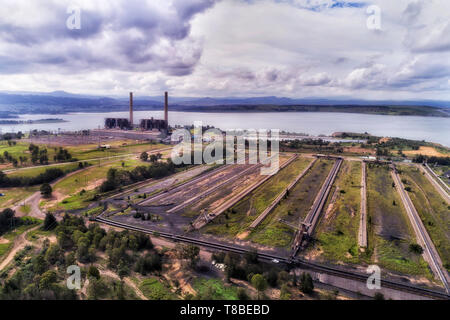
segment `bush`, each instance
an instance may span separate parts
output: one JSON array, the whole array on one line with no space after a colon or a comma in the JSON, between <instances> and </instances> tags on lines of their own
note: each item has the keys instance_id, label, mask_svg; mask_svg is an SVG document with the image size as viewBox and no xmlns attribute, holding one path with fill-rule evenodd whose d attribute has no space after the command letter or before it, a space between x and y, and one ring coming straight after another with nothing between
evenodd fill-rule
<instances>
[{"instance_id":1,"label":"bush","mask_svg":"<svg viewBox=\"0 0 450 320\"><path fill-rule=\"evenodd\" d=\"M314 291L314 286L312 278L310 274L308 273L302 273L300 278L300 282L299 287L300 285L300 289L303 293L310 294Z\"/></svg>"},{"instance_id":2,"label":"bush","mask_svg":"<svg viewBox=\"0 0 450 320\"><path fill-rule=\"evenodd\" d=\"M413 243L409 245L409 251L415 253L419 255L423 253L423 249L419 244Z\"/></svg>"},{"instance_id":3,"label":"bush","mask_svg":"<svg viewBox=\"0 0 450 320\"><path fill-rule=\"evenodd\" d=\"M52 192L53 191L51 186L47 183L45 183L41 185L40 189L41 195L42 195L46 198L49 198L51 196Z\"/></svg>"}]
</instances>

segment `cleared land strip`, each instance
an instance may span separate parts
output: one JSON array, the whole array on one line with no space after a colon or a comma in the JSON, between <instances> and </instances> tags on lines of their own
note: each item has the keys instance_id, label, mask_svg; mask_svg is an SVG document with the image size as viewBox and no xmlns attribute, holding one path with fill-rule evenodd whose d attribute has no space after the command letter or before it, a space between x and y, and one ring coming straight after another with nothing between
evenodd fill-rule
<instances>
[{"instance_id":1,"label":"cleared land strip","mask_svg":"<svg viewBox=\"0 0 450 320\"><path fill-rule=\"evenodd\" d=\"M326 201L328 195L339 170L343 160L338 159L334 165L321 190L319 193L318 201L313 205L313 208L305 219L305 224L309 225L308 230L308 234L311 235L314 230L321 212Z\"/></svg>"},{"instance_id":2,"label":"cleared land strip","mask_svg":"<svg viewBox=\"0 0 450 320\"><path fill-rule=\"evenodd\" d=\"M287 189L280 193L268 207L253 221L249 228L253 229L257 227L265 218L275 207L281 200L297 183L311 168L314 165L317 160L317 158L316 158L300 173L290 184L287 188Z\"/></svg>"},{"instance_id":3,"label":"cleared land strip","mask_svg":"<svg viewBox=\"0 0 450 320\"><path fill-rule=\"evenodd\" d=\"M238 179L242 177L249 172L254 171L264 166L263 162L258 164L252 165L248 168L244 170L217 184L213 186L201 193L191 198L186 200L180 204L166 211L170 213L178 211L184 208L195 201L202 199L219 189L221 187L233 182ZM294 154L287 162L291 162L299 156Z\"/></svg>"},{"instance_id":4,"label":"cleared land strip","mask_svg":"<svg viewBox=\"0 0 450 320\"><path fill-rule=\"evenodd\" d=\"M304 237L306 234L309 236L313 233L314 229L326 200L330 190L338 172L343 160L339 158L336 161L334 165L322 186L318 194L310 211L306 217L304 221L300 221L293 245L292 257L295 257L302 244Z\"/></svg>"},{"instance_id":5,"label":"cleared land strip","mask_svg":"<svg viewBox=\"0 0 450 320\"><path fill-rule=\"evenodd\" d=\"M229 208L230 208L236 204L242 199L250 193L262 185L274 175L267 175L265 178L249 186L241 192L237 194L225 202L217 208L212 212L205 216L200 214L197 219L194 221L193 226L194 229L199 229ZM299 157L298 156L297 153L284 163L279 169L280 170L286 167Z\"/></svg>"},{"instance_id":6,"label":"cleared land strip","mask_svg":"<svg viewBox=\"0 0 450 320\"><path fill-rule=\"evenodd\" d=\"M442 266L442 262L438 253L421 220L409 196L405 190L400 178L394 166L391 174L394 180L397 190L401 197L403 203L415 232L419 243L421 245L425 248L423 255L425 260L428 262L435 275L440 279L444 286L447 293L450 293L450 287L448 281L448 276L446 270Z\"/></svg>"},{"instance_id":7,"label":"cleared land strip","mask_svg":"<svg viewBox=\"0 0 450 320\"><path fill-rule=\"evenodd\" d=\"M246 174L248 172L250 172L256 170L262 166L262 164L255 164L257 165L252 165L244 170L217 184L209 188L203 192L197 195L186 200L180 204L166 211L169 213L178 211L184 208L195 201L199 200L207 196L217 190L221 187L227 184L232 182Z\"/></svg>"},{"instance_id":8,"label":"cleared land strip","mask_svg":"<svg viewBox=\"0 0 450 320\"><path fill-rule=\"evenodd\" d=\"M187 181L172 188L166 189L158 193L153 196L143 200L142 201L137 203L138 204L144 206L146 206L155 201L167 196L169 192L173 194L200 181L201 180L209 178L209 177L217 174L222 171L224 171L227 167L228 166L224 165L220 167L219 168L213 169L209 172L205 173L201 173L195 178L191 180Z\"/></svg>"},{"instance_id":9,"label":"cleared land strip","mask_svg":"<svg viewBox=\"0 0 450 320\"><path fill-rule=\"evenodd\" d=\"M314 230L315 226L317 222L321 211L325 203L332 186L343 160L341 159L337 159L333 167L327 177L315 199L310 211L309 212L304 221L300 221L299 224L292 247L292 258L296 256L299 249L302 244L305 235L311 235Z\"/></svg>"},{"instance_id":10,"label":"cleared land strip","mask_svg":"<svg viewBox=\"0 0 450 320\"><path fill-rule=\"evenodd\" d=\"M418 165L425 174L425 175L431 183L441 195L447 203L448 204L450 204L450 197L448 192L450 189L432 170L428 165L427 163L425 169L423 165ZM442 183L447 189L447 191L446 191L436 179L439 179ZM430 174L433 173L434 177Z\"/></svg>"},{"instance_id":11,"label":"cleared land strip","mask_svg":"<svg viewBox=\"0 0 450 320\"><path fill-rule=\"evenodd\" d=\"M361 186L361 206L360 223L358 237L359 246L362 247L367 247L367 198L366 175L366 163L362 161L361 169L362 167Z\"/></svg>"}]
</instances>

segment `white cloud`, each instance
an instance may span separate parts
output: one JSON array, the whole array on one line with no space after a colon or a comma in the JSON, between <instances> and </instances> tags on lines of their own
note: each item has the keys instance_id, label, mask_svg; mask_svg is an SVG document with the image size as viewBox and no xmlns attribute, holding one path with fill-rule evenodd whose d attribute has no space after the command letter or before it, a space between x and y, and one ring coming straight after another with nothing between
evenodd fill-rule
<instances>
[{"instance_id":1,"label":"white cloud","mask_svg":"<svg viewBox=\"0 0 450 320\"><path fill-rule=\"evenodd\" d=\"M368 2L357 0L344 1L328 0L193 0L167 0L97 2L85 0L77 1L82 10L82 29L76 34L65 28L66 11L69 1L18 1L6 0L0 15L0 90L18 90L41 91L64 90L76 92L111 94L123 94L130 90L144 94L157 94L166 89L180 96L232 96L273 95L294 97L315 96L351 96L356 98L381 99L392 97L450 99L448 87L450 64L448 57L450 50L450 1L430 0L375 0ZM377 5L381 8L382 29L377 31L366 29L366 7L369 3Z\"/></svg>"}]
</instances>

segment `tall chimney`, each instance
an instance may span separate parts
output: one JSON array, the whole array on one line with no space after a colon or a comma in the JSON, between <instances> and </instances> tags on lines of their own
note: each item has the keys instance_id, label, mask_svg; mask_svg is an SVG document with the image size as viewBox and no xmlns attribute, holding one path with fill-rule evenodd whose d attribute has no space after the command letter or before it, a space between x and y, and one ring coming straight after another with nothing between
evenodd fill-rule
<instances>
[{"instance_id":1,"label":"tall chimney","mask_svg":"<svg viewBox=\"0 0 450 320\"><path fill-rule=\"evenodd\" d=\"M130 113L129 118L130 126L134 125L133 124L133 94L134 93L130 92L129 105L129 111Z\"/></svg>"},{"instance_id":2,"label":"tall chimney","mask_svg":"<svg viewBox=\"0 0 450 320\"><path fill-rule=\"evenodd\" d=\"M165 94L165 98L164 113L164 119L166 123L167 127L168 125L168 93L166 90Z\"/></svg>"}]
</instances>

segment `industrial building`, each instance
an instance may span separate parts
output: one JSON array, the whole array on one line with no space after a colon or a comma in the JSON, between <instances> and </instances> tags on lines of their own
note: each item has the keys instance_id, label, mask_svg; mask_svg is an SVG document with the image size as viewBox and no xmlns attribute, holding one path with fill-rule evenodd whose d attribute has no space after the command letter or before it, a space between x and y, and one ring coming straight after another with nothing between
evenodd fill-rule
<instances>
[{"instance_id":1,"label":"industrial building","mask_svg":"<svg viewBox=\"0 0 450 320\"><path fill-rule=\"evenodd\" d=\"M134 93L130 92L129 103L129 119L121 118L105 118L105 129L133 130L136 128L142 131L151 131L156 130L166 135L168 132L169 127L168 124L168 92L165 92L164 113L164 119L154 119L153 117L149 119L141 119L140 123L138 127L134 125L133 114L133 94Z\"/></svg>"}]
</instances>

